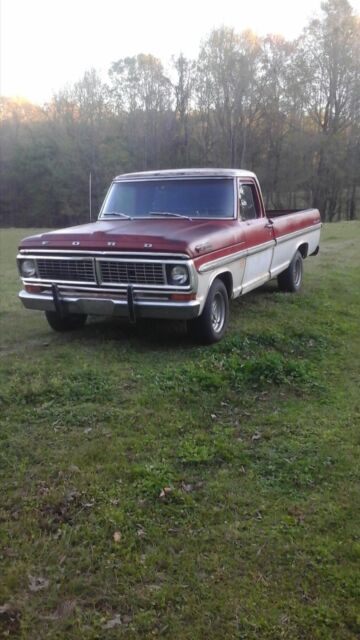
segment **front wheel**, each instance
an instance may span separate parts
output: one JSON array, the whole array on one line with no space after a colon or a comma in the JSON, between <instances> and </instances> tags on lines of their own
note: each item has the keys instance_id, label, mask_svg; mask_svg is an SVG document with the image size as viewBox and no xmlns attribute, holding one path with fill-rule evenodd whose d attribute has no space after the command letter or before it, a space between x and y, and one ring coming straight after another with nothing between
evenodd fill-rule
<instances>
[{"instance_id":1,"label":"front wheel","mask_svg":"<svg viewBox=\"0 0 360 640\"><path fill-rule=\"evenodd\" d=\"M86 314L69 314L64 316L60 316L56 311L46 311L45 314L48 323L52 329L58 332L65 332L82 328L86 322L87 316Z\"/></svg>"},{"instance_id":2,"label":"front wheel","mask_svg":"<svg viewBox=\"0 0 360 640\"><path fill-rule=\"evenodd\" d=\"M200 317L190 321L189 320L187 325L189 334L197 340L205 344L211 344L219 341L223 336L227 328L229 317L229 305L228 294L225 285L220 279L215 279L209 291L203 311Z\"/></svg>"},{"instance_id":3,"label":"front wheel","mask_svg":"<svg viewBox=\"0 0 360 640\"><path fill-rule=\"evenodd\" d=\"M290 292L296 292L300 290L302 282L303 276L303 259L302 254L297 250L292 260L287 269L283 272L279 274L278 279L278 285L280 290Z\"/></svg>"}]
</instances>

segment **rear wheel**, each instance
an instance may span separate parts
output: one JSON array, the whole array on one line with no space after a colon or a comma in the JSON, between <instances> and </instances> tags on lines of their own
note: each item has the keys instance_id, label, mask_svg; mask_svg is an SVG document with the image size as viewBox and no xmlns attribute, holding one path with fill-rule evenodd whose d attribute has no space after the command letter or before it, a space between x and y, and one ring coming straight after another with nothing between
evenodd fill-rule
<instances>
[{"instance_id":1,"label":"rear wheel","mask_svg":"<svg viewBox=\"0 0 360 640\"><path fill-rule=\"evenodd\" d=\"M65 332L74 330L82 328L86 324L87 314L69 314L64 316L60 316L56 311L46 311L45 314L48 323L52 329L58 332Z\"/></svg>"},{"instance_id":2,"label":"rear wheel","mask_svg":"<svg viewBox=\"0 0 360 640\"><path fill-rule=\"evenodd\" d=\"M219 341L223 336L227 328L229 317L229 305L228 294L225 285L220 279L216 279L213 283L209 291L203 311L200 317L188 322L188 333L197 340L205 344L211 344Z\"/></svg>"},{"instance_id":3,"label":"rear wheel","mask_svg":"<svg viewBox=\"0 0 360 640\"><path fill-rule=\"evenodd\" d=\"M280 290L290 292L296 292L300 290L302 282L303 276L303 258L300 252L301 251L297 251L294 256L290 264L287 269L278 276L278 285Z\"/></svg>"}]
</instances>

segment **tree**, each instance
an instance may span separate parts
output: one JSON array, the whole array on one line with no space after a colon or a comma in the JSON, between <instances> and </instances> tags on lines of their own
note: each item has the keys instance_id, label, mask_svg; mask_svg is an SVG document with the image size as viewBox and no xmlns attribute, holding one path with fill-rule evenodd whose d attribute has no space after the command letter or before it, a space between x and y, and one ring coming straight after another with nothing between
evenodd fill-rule
<instances>
[{"instance_id":1,"label":"tree","mask_svg":"<svg viewBox=\"0 0 360 640\"><path fill-rule=\"evenodd\" d=\"M174 142L176 150L176 163L188 167L190 155L189 143L190 133L190 112L194 89L194 76L195 66L194 62L185 58L181 53L177 58L173 58L173 64L176 74L176 78L173 87L175 98L176 135Z\"/></svg>"},{"instance_id":2,"label":"tree","mask_svg":"<svg viewBox=\"0 0 360 640\"><path fill-rule=\"evenodd\" d=\"M161 61L151 55L140 54L132 58L128 57L113 63L109 71L110 81L110 92L117 113L126 113L127 117L128 143L134 161L138 167L143 169L160 166L162 146L168 140L168 136L161 139L159 128L161 117L171 109L171 80L165 75Z\"/></svg>"},{"instance_id":3,"label":"tree","mask_svg":"<svg viewBox=\"0 0 360 640\"><path fill-rule=\"evenodd\" d=\"M245 161L246 149L247 120L254 105L252 99L254 95L252 90L256 82L258 56L260 51L258 39L250 32L245 32L239 35L231 28L223 27L213 31L201 47L197 70L197 82L198 104L200 110L205 112L208 129L213 124L213 135L218 150L217 154L221 159L222 164L233 167L237 166ZM242 148L239 154L239 148L242 144ZM212 111L213 118L209 117Z\"/></svg>"},{"instance_id":4,"label":"tree","mask_svg":"<svg viewBox=\"0 0 360 640\"><path fill-rule=\"evenodd\" d=\"M358 53L359 27L348 0L328 0L322 4L323 17L311 21L310 25L305 29L299 45L300 68L302 69L301 81L306 101L306 111L313 124L317 138L316 170L313 183L314 204L322 210L326 219L333 219L336 215L345 176L344 167L344 141L351 119L354 87L358 86L358 79L360 70Z\"/></svg>"}]
</instances>

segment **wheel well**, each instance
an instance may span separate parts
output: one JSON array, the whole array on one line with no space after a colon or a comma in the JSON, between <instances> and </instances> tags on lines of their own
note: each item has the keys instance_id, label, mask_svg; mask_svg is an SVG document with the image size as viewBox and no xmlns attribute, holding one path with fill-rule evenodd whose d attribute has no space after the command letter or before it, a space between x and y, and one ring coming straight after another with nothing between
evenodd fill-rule
<instances>
[{"instance_id":1,"label":"wheel well","mask_svg":"<svg viewBox=\"0 0 360 640\"><path fill-rule=\"evenodd\" d=\"M320 249L319 244L314 251L309 255L314 256L318 255Z\"/></svg>"},{"instance_id":2,"label":"wheel well","mask_svg":"<svg viewBox=\"0 0 360 640\"><path fill-rule=\"evenodd\" d=\"M298 247L298 250L301 254L304 259L308 256L308 245L306 242Z\"/></svg>"},{"instance_id":3,"label":"wheel well","mask_svg":"<svg viewBox=\"0 0 360 640\"><path fill-rule=\"evenodd\" d=\"M232 295L233 289L233 281L232 274L229 272L224 272L218 275L217 275L215 279L220 279L224 284L226 288L228 296L230 300Z\"/></svg>"}]
</instances>

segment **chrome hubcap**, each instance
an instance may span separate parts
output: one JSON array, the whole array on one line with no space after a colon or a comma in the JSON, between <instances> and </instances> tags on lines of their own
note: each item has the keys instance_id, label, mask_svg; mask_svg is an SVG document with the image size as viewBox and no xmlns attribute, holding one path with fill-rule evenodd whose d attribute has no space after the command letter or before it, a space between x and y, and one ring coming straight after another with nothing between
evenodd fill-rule
<instances>
[{"instance_id":1,"label":"chrome hubcap","mask_svg":"<svg viewBox=\"0 0 360 640\"><path fill-rule=\"evenodd\" d=\"M215 333L219 333L222 329L224 324L225 316L225 302L222 295L219 291L214 297L212 304L211 311L211 321L212 327Z\"/></svg>"},{"instance_id":2,"label":"chrome hubcap","mask_svg":"<svg viewBox=\"0 0 360 640\"><path fill-rule=\"evenodd\" d=\"M294 281L296 286L298 286L299 285L301 281L302 267L301 262L300 260L296 260L294 267Z\"/></svg>"}]
</instances>

